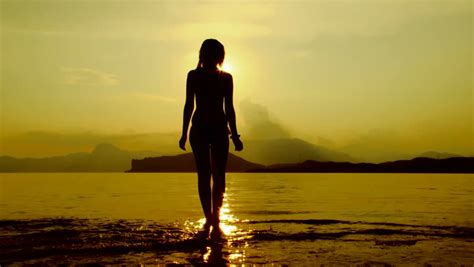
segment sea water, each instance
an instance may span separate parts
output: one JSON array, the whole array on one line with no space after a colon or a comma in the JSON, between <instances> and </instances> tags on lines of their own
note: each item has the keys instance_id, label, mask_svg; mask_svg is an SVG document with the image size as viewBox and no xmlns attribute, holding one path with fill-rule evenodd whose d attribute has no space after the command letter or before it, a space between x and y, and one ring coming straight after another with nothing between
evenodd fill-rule
<instances>
[{"instance_id":1,"label":"sea water","mask_svg":"<svg viewBox=\"0 0 474 267\"><path fill-rule=\"evenodd\" d=\"M62 263L145 264L274 264L278 265L359 264L474 264L474 174L389 174L313 173L303 174L281 173L227 173L226 192L221 215L221 227L224 235L217 239L205 239L196 237L203 223L203 214L198 197L196 173L2 173L0 177L0 264L13 263L36 263L57 264Z\"/></svg>"}]
</instances>

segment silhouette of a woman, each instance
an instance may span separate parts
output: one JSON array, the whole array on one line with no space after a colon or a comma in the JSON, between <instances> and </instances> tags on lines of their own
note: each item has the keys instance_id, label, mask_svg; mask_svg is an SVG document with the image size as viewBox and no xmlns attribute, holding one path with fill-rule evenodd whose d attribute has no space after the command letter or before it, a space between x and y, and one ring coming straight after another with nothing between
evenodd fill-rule
<instances>
[{"instance_id":1,"label":"silhouette of a woman","mask_svg":"<svg viewBox=\"0 0 474 267\"><path fill-rule=\"evenodd\" d=\"M241 151L243 146L237 131L233 99L233 82L232 75L219 69L223 64L225 53L224 46L218 41L214 39L207 39L202 44L199 54L199 61L196 69L189 71L186 84L186 100L184 109L182 135L178 145L184 150L187 138L188 127L192 115L192 124L189 137L197 168L199 196L206 219L203 230L208 233L212 224L214 231L220 231L219 224L219 214L223 201L225 189L225 172L229 149L229 126L232 140L236 151ZM213 179L212 194L212 208L211 205L211 174ZM196 102L196 109L194 112L194 98Z\"/></svg>"}]
</instances>

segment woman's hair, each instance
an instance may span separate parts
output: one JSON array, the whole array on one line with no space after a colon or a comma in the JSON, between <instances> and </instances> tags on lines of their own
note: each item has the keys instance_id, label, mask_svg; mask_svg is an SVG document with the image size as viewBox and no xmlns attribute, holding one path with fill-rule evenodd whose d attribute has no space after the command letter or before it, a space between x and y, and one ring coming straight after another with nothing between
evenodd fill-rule
<instances>
[{"instance_id":1,"label":"woman's hair","mask_svg":"<svg viewBox=\"0 0 474 267\"><path fill-rule=\"evenodd\" d=\"M224 46L218 40L214 39L206 39L202 44L202 45L199 52L199 61L196 68L200 68L206 66L221 66L224 60L225 54Z\"/></svg>"}]
</instances>

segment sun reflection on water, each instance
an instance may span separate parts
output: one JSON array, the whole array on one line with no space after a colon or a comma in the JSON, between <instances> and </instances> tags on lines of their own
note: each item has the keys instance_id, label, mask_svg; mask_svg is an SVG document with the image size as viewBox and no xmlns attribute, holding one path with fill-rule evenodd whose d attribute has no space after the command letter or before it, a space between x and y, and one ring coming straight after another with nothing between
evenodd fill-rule
<instances>
[{"instance_id":1,"label":"sun reflection on water","mask_svg":"<svg viewBox=\"0 0 474 267\"><path fill-rule=\"evenodd\" d=\"M229 195L225 193L222 207L219 214L220 222L219 226L222 233L222 236L218 239L214 239L211 237L201 251L202 261L209 264L223 261L229 264L241 264L245 262L245 252L248 245L247 239L251 237L248 232L241 228L239 225L240 220L234 215L229 202ZM198 232L203 229L206 219L202 218L196 221L186 221L185 226L186 230L192 232ZM225 253L222 252L224 249Z\"/></svg>"},{"instance_id":2,"label":"sun reflection on water","mask_svg":"<svg viewBox=\"0 0 474 267\"><path fill-rule=\"evenodd\" d=\"M220 227L225 236L227 240L227 246L229 250L228 262L236 264L243 263L245 259L245 250L244 248L248 246L248 243L243 239L247 239L249 237L247 233L238 227L237 224L240 220L232 213L229 202L229 198L227 193L225 193L224 198L223 205L220 211ZM234 244L239 241L243 241L243 246L239 247L240 246L234 247Z\"/></svg>"},{"instance_id":3,"label":"sun reflection on water","mask_svg":"<svg viewBox=\"0 0 474 267\"><path fill-rule=\"evenodd\" d=\"M238 222L238 219L232 214L230 209L229 207L229 203L226 203L226 198L224 198L224 202L222 207L220 211L220 218L221 224L220 222L220 227L223 233L227 236L235 236L236 233L238 229L236 225L234 223Z\"/></svg>"},{"instance_id":4,"label":"sun reflection on water","mask_svg":"<svg viewBox=\"0 0 474 267\"><path fill-rule=\"evenodd\" d=\"M204 254L203 255L203 261L207 263L209 262L212 251L211 247L207 246Z\"/></svg>"}]
</instances>

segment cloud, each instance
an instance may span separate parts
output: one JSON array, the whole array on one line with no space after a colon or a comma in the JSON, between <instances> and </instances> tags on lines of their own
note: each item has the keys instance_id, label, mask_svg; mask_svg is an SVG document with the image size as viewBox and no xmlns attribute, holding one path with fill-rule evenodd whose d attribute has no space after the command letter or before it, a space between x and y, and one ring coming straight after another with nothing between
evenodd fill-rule
<instances>
[{"instance_id":1,"label":"cloud","mask_svg":"<svg viewBox=\"0 0 474 267\"><path fill-rule=\"evenodd\" d=\"M248 130L248 136L254 139L265 139L286 138L290 138L290 132L284 126L277 122L271 119L268 111L266 107L262 105L251 102L249 99L245 99L240 102L240 110Z\"/></svg>"},{"instance_id":2,"label":"cloud","mask_svg":"<svg viewBox=\"0 0 474 267\"><path fill-rule=\"evenodd\" d=\"M294 58L297 59L305 59L309 57L310 57L313 52L312 50L308 49L297 49L289 51L289 55Z\"/></svg>"},{"instance_id":3,"label":"cloud","mask_svg":"<svg viewBox=\"0 0 474 267\"><path fill-rule=\"evenodd\" d=\"M414 151L406 148L409 148L409 141L406 136L395 130L389 129L375 128L377 129L369 129L367 132L359 134L355 134L346 141L346 144L339 148L339 150L356 156L359 160L367 162L380 162L405 158L409 158L413 155Z\"/></svg>"},{"instance_id":4,"label":"cloud","mask_svg":"<svg viewBox=\"0 0 474 267\"><path fill-rule=\"evenodd\" d=\"M155 94L143 93L137 93L133 95L139 98L150 101L154 101L163 102L172 103L176 102L176 99L174 98L164 96Z\"/></svg>"},{"instance_id":5,"label":"cloud","mask_svg":"<svg viewBox=\"0 0 474 267\"><path fill-rule=\"evenodd\" d=\"M61 155L78 152L91 152L97 144L104 143L111 143L125 150L134 151L156 151L163 155L177 154L181 152L178 147L179 132L161 133L156 132L142 133L125 132L123 133L105 133L88 131L62 132L36 130L34 131L20 132L3 135L0 141L2 146L0 152L0 156L5 155L17 157L40 157Z\"/></svg>"},{"instance_id":6,"label":"cloud","mask_svg":"<svg viewBox=\"0 0 474 267\"><path fill-rule=\"evenodd\" d=\"M63 68L62 70L65 75L64 79L64 83L71 85L91 85L108 86L112 86L117 85L120 83L116 75L96 70L88 68Z\"/></svg>"},{"instance_id":7,"label":"cloud","mask_svg":"<svg viewBox=\"0 0 474 267\"><path fill-rule=\"evenodd\" d=\"M368 130L364 133L358 134L354 134L337 150L353 155L362 161L381 162L385 161L412 158L420 155L425 152L429 151L444 152L466 156L473 154L472 137L472 131L454 123L447 125L437 125L439 122L423 122L419 121L411 132L403 129L376 128Z\"/></svg>"},{"instance_id":8,"label":"cloud","mask_svg":"<svg viewBox=\"0 0 474 267\"><path fill-rule=\"evenodd\" d=\"M202 39L206 36L218 36L234 38L247 38L267 36L271 34L271 29L266 26L258 24L240 23L215 23L188 23L175 25L167 29L162 29L162 34L156 36L160 37L164 40L187 40Z\"/></svg>"}]
</instances>

